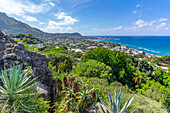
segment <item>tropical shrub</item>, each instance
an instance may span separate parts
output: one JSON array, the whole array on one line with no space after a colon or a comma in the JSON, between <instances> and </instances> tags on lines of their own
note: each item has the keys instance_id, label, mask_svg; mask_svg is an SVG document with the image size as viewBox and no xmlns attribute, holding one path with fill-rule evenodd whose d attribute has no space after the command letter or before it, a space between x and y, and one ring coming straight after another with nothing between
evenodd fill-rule
<instances>
[{"instance_id":1,"label":"tropical shrub","mask_svg":"<svg viewBox=\"0 0 170 113\"><path fill-rule=\"evenodd\" d=\"M107 66L103 63L93 60L89 60L86 62L82 62L75 67L72 72L79 75L79 76L92 77L97 77L101 78L104 77L110 79L111 74L112 76L111 72L111 68L108 66Z\"/></svg>"},{"instance_id":2,"label":"tropical shrub","mask_svg":"<svg viewBox=\"0 0 170 113\"><path fill-rule=\"evenodd\" d=\"M43 42L38 38L36 38L30 33L26 34L28 33L21 34L23 33L18 33L20 34L9 35L13 38L16 38L22 40L23 40L24 44L26 41L26 43L31 44L38 44Z\"/></svg>"},{"instance_id":3,"label":"tropical shrub","mask_svg":"<svg viewBox=\"0 0 170 113\"><path fill-rule=\"evenodd\" d=\"M131 96L126 103L124 105L122 109L120 109L121 95L121 89L119 89L118 94L115 88L115 90L114 101L109 91L108 89L108 95L111 107L111 111L102 100L99 96L99 98L101 102L107 110L109 113L124 113L124 111L128 108L131 103L133 99ZM103 112L106 113L103 108L101 105L101 107Z\"/></svg>"},{"instance_id":4,"label":"tropical shrub","mask_svg":"<svg viewBox=\"0 0 170 113\"><path fill-rule=\"evenodd\" d=\"M25 41L19 39L15 39L16 41L24 44L26 50L34 52L39 52L38 47L32 45L31 47L27 42L23 42Z\"/></svg>"},{"instance_id":5,"label":"tropical shrub","mask_svg":"<svg viewBox=\"0 0 170 113\"><path fill-rule=\"evenodd\" d=\"M63 76L63 79L60 85L60 86L64 86L62 87L64 88L60 89L61 94L59 96L58 94L57 100L55 104L55 112L82 112L91 105L92 105L92 103L96 102L97 95L96 95L99 90L93 86L94 87L91 87L88 85L81 79L79 80L74 78L76 77L68 75L67 76ZM59 81L61 80L56 80ZM58 98L59 97L61 98Z\"/></svg>"},{"instance_id":6,"label":"tropical shrub","mask_svg":"<svg viewBox=\"0 0 170 113\"><path fill-rule=\"evenodd\" d=\"M139 71L143 73L147 76L152 76L154 69L154 68L150 63L149 65L148 61L144 60L140 60L136 58L133 56L131 56L131 58L133 62L135 67L139 68Z\"/></svg>"},{"instance_id":7,"label":"tropical shrub","mask_svg":"<svg viewBox=\"0 0 170 113\"><path fill-rule=\"evenodd\" d=\"M67 54L68 53L66 49L60 48L55 48L55 46L46 46L43 48L46 48L42 51L46 53L46 54L55 53L66 53ZM40 48L40 50L41 50L41 49Z\"/></svg>"},{"instance_id":8,"label":"tropical shrub","mask_svg":"<svg viewBox=\"0 0 170 113\"><path fill-rule=\"evenodd\" d=\"M38 95L35 91L35 82L36 78L35 78L31 80L32 75L28 75L29 71L30 70L24 71L26 70L22 70L22 65L18 66L12 66L10 70L8 75L6 68L4 66L4 70L0 74L0 78L3 84L3 86L0 86L0 94L1 110L4 110L10 112L33 112L37 111L42 110L44 106L39 106L41 103L39 99L38 100Z\"/></svg>"},{"instance_id":9,"label":"tropical shrub","mask_svg":"<svg viewBox=\"0 0 170 113\"><path fill-rule=\"evenodd\" d=\"M133 94L134 99L130 106L126 109L126 112L131 112L135 110L135 113L150 113L150 112L154 113L158 112L163 113L168 113L164 110L165 106L160 102L158 102L152 99L141 94L137 94L126 86L123 85L119 82L114 82L109 85L107 79L101 79L97 77L93 77L89 78L88 79L84 77L84 80L88 82L85 82L90 86L94 85L96 88L100 89L100 92L98 94L103 101L105 103L109 103L108 94L108 90L110 90L110 91L116 88L116 89L121 88L121 93L122 91L121 98L121 102L120 104L121 108L122 108L128 99L128 97L129 97ZM168 107L168 101L169 103L168 97L165 102L167 105ZM113 91L109 93L111 93L111 95L114 95L114 91Z\"/></svg>"},{"instance_id":10,"label":"tropical shrub","mask_svg":"<svg viewBox=\"0 0 170 113\"><path fill-rule=\"evenodd\" d=\"M24 112L29 113L49 113L47 112L51 110L51 108L49 103L51 102L48 101L44 101L44 99L43 98L39 98L39 94L36 92L35 91L33 95L33 91L32 89L27 91L26 90L25 95L21 96L16 96L14 100L8 104L8 105L4 110L3 108L2 113L26 113Z\"/></svg>"},{"instance_id":11,"label":"tropical shrub","mask_svg":"<svg viewBox=\"0 0 170 113\"><path fill-rule=\"evenodd\" d=\"M128 54L123 53L119 51L112 51L107 48L105 48L101 47L101 48L92 49L92 50L86 52L82 59L84 60L82 61L87 61L89 59L93 59L97 61L101 62L112 68L112 75L109 80L109 83L113 82L114 80L115 82L115 78L116 76L116 80L124 84L126 84L130 87L132 87L134 81L132 80L134 71L135 71L135 69L133 65L133 63L129 56L128 55Z\"/></svg>"},{"instance_id":12,"label":"tropical shrub","mask_svg":"<svg viewBox=\"0 0 170 113\"><path fill-rule=\"evenodd\" d=\"M166 73L163 71L162 70L160 67L156 72L155 70L154 79L154 80L159 82L160 84L170 88L170 70L169 68L168 73Z\"/></svg>"},{"instance_id":13,"label":"tropical shrub","mask_svg":"<svg viewBox=\"0 0 170 113\"><path fill-rule=\"evenodd\" d=\"M141 86L142 88L141 89L137 89L137 92L153 99L157 101L163 102L167 97L170 93L170 89L165 87L166 86L161 85L159 82L155 82L155 80L147 80L147 81L146 83L142 83Z\"/></svg>"},{"instance_id":14,"label":"tropical shrub","mask_svg":"<svg viewBox=\"0 0 170 113\"><path fill-rule=\"evenodd\" d=\"M49 62L50 60L51 65L56 67L56 72L57 72L61 73L66 72L64 73L69 72L71 71L75 61L76 61L73 57L68 54L62 53L57 53L53 52L55 53L49 52L51 53L47 53L47 54L49 58Z\"/></svg>"},{"instance_id":15,"label":"tropical shrub","mask_svg":"<svg viewBox=\"0 0 170 113\"><path fill-rule=\"evenodd\" d=\"M161 63L165 63L170 64L170 55L166 55L161 57L156 57L151 60L152 63L157 63L155 64L161 65Z\"/></svg>"},{"instance_id":16,"label":"tropical shrub","mask_svg":"<svg viewBox=\"0 0 170 113\"><path fill-rule=\"evenodd\" d=\"M73 51L72 56L76 58L81 58L83 55L83 53L79 52L74 52Z\"/></svg>"}]
</instances>

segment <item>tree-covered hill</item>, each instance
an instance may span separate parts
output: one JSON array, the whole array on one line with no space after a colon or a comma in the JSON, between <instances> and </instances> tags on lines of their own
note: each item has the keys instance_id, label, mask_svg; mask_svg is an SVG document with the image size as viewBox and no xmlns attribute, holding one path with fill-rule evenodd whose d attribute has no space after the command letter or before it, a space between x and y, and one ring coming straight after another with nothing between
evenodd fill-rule
<instances>
[{"instance_id":1,"label":"tree-covered hill","mask_svg":"<svg viewBox=\"0 0 170 113\"><path fill-rule=\"evenodd\" d=\"M47 33L40 30L36 28L32 27L29 25L15 19L11 17L10 17L4 13L0 12L0 25L4 31L9 33L10 34L26 33L30 33L34 36L40 38L45 38L60 37L65 37L63 36L72 37L81 37L81 34L77 33Z\"/></svg>"}]
</instances>

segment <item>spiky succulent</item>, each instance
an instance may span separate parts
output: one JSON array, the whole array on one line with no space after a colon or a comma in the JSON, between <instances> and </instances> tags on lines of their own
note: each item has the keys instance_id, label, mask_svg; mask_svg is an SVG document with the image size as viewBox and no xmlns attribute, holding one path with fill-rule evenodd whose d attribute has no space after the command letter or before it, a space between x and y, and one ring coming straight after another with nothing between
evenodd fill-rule
<instances>
[{"instance_id":1,"label":"spiky succulent","mask_svg":"<svg viewBox=\"0 0 170 113\"><path fill-rule=\"evenodd\" d=\"M15 96L19 96L26 95L24 92L32 88L35 84L32 83L37 79L35 78L31 80L29 79L33 76L31 75L28 76L29 68L25 73L25 70L22 71L22 67L24 66L20 65L17 67L18 66L13 65L10 70L8 74L7 71L5 67L4 68L0 74L0 78L3 84L3 86L0 86L0 102L2 106L0 110L2 110L7 104L8 106L8 102L12 99L15 99Z\"/></svg>"},{"instance_id":2,"label":"spiky succulent","mask_svg":"<svg viewBox=\"0 0 170 113\"><path fill-rule=\"evenodd\" d=\"M128 108L131 103L133 99L132 97L129 98L127 102L126 102L121 110L120 109L121 95L121 89L119 89L118 94L115 88L115 95L114 102L111 95L108 89L108 94L111 107L111 111L102 100L99 96L99 98L101 102L107 110L109 113L124 113L124 111ZM103 108L101 105L102 112L103 111L105 113L106 113Z\"/></svg>"}]
</instances>

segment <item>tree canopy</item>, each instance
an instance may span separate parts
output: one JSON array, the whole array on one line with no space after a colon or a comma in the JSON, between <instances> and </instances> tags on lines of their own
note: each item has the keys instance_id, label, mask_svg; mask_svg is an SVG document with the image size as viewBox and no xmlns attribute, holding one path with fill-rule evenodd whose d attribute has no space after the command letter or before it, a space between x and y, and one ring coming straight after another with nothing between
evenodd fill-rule
<instances>
[{"instance_id":1,"label":"tree canopy","mask_svg":"<svg viewBox=\"0 0 170 113\"><path fill-rule=\"evenodd\" d=\"M79 75L79 76L92 77L97 77L101 78L102 77L111 78L109 77L113 74L111 74L111 70L112 70L110 66L106 66L106 64L93 60L89 60L86 62L82 62L76 66L73 70L73 72Z\"/></svg>"},{"instance_id":2,"label":"tree canopy","mask_svg":"<svg viewBox=\"0 0 170 113\"><path fill-rule=\"evenodd\" d=\"M126 84L130 86L131 87L133 83L132 84L133 80L132 81L133 77L133 73L135 73L135 71L136 71L132 61L128 55L128 54L123 53L119 51L112 51L107 48L100 47L100 48L93 49L89 51L86 52L82 59L84 60L82 61L87 61L89 59L93 59L97 61L101 62L111 67L112 69L112 76L109 80L110 83L116 80L124 84Z\"/></svg>"}]
</instances>

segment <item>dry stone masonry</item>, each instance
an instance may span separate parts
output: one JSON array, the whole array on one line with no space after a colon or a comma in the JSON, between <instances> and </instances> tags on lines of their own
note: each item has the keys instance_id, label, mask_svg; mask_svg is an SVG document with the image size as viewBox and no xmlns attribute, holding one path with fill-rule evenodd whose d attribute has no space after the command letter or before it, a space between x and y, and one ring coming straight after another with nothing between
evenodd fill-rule
<instances>
[{"instance_id":1,"label":"dry stone masonry","mask_svg":"<svg viewBox=\"0 0 170 113\"><path fill-rule=\"evenodd\" d=\"M17 65L23 64L24 67L29 66L31 66L33 71L33 75L34 77L38 77L38 81L40 81L39 85L38 83L38 88L41 93L45 93L45 97L46 96L50 94L51 94L52 90L52 76L50 71L48 68L48 57L45 55L40 54L35 52L31 52L26 50L24 44L18 42L14 40L4 32L0 29L0 70L4 68L4 65L9 71L10 66L14 64Z\"/></svg>"}]
</instances>

